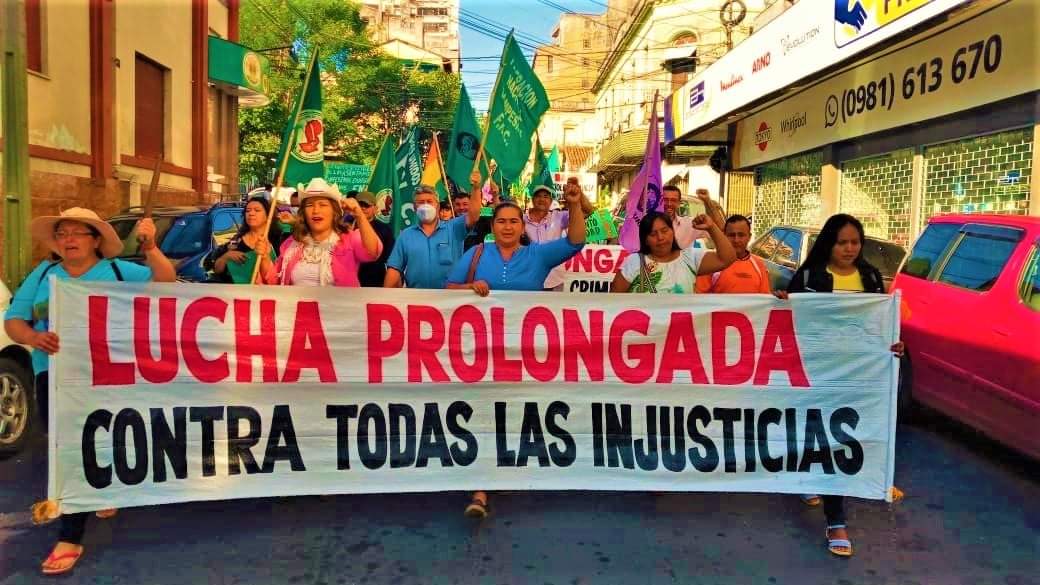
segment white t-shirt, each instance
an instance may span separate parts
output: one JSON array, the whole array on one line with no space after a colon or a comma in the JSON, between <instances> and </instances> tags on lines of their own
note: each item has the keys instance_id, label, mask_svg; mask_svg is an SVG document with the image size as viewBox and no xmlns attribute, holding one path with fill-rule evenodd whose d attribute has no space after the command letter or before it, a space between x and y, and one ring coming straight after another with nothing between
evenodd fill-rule
<instances>
[{"instance_id":1,"label":"white t-shirt","mask_svg":"<svg viewBox=\"0 0 1040 585\"><path fill-rule=\"evenodd\" d=\"M698 248L687 248L682 250L675 260L668 262L660 262L653 260L651 256L646 256L646 270L650 283L658 294L694 294L696 290L696 280L700 262L708 251ZM626 258L620 269L623 278L631 284L630 292L651 292L641 274L640 254L632 254Z\"/></svg>"},{"instance_id":2,"label":"white t-shirt","mask_svg":"<svg viewBox=\"0 0 1040 585\"><path fill-rule=\"evenodd\" d=\"M696 240L711 238L708 232L694 228L691 217L677 216L673 220L673 224L674 236L680 248L686 249L694 245Z\"/></svg>"}]
</instances>

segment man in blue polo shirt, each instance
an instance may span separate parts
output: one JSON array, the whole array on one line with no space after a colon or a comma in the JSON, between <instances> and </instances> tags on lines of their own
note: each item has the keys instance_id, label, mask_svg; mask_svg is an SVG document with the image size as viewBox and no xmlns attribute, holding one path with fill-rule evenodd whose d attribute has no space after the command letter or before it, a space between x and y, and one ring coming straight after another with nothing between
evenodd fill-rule
<instances>
[{"instance_id":1,"label":"man in blue polo shirt","mask_svg":"<svg viewBox=\"0 0 1040 585\"><path fill-rule=\"evenodd\" d=\"M401 231L388 259L384 287L393 288L400 287L402 283L409 288L443 289L448 274L454 263L463 255L463 244L469 229L479 220L482 204L480 172L476 170L471 176L471 191L469 208L466 214L447 221L440 220L438 211L439 199L433 187L422 185L417 189L413 200L418 223Z\"/></svg>"}]
</instances>

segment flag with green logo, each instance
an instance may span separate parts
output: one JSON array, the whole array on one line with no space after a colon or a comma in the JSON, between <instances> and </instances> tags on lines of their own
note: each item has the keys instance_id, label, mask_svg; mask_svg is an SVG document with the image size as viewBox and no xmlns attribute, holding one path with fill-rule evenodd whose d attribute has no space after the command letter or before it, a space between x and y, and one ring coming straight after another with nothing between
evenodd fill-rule
<instances>
[{"instance_id":1,"label":"flag with green logo","mask_svg":"<svg viewBox=\"0 0 1040 585\"><path fill-rule=\"evenodd\" d=\"M276 168L280 170L287 155L282 185L293 187L300 183L305 184L314 178L324 176L324 129L322 113L322 92L320 80L320 70L316 48L311 57L301 90L297 96L292 109L293 114L288 121L282 137Z\"/></svg>"},{"instance_id":2,"label":"flag with green logo","mask_svg":"<svg viewBox=\"0 0 1040 585\"><path fill-rule=\"evenodd\" d=\"M414 224L416 220L413 205L413 197L421 182L423 168L419 142L419 127L413 125L396 151L395 158L395 164L397 179L398 196L394 200L391 222L395 236L404 229Z\"/></svg>"},{"instance_id":3,"label":"flag with green logo","mask_svg":"<svg viewBox=\"0 0 1040 585\"><path fill-rule=\"evenodd\" d=\"M485 154L496 161L503 176L512 179L520 177L531 153L531 140L544 113L549 109L550 103L544 87L531 67L511 33L506 39L494 92L489 105L487 133L484 139Z\"/></svg>"},{"instance_id":4,"label":"flag with green logo","mask_svg":"<svg viewBox=\"0 0 1040 585\"><path fill-rule=\"evenodd\" d=\"M449 179L463 192L470 192L470 177L479 149L481 132L465 86L462 85L455 115L452 133L445 162L445 171ZM487 177L487 162L483 160L480 167L482 172L482 183Z\"/></svg>"},{"instance_id":5,"label":"flag with green logo","mask_svg":"<svg viewBox=\"0 0 1040 585\"><path fill-rule=\"evenodd\" d=\"M392 214L398 201L398 183L395 150L392 142L392 138L388 136L383 143L365 190L372 192L375 196L377 201L377 208L376 219L389 224L392 218Z\"/></svg>"}]
</instances>

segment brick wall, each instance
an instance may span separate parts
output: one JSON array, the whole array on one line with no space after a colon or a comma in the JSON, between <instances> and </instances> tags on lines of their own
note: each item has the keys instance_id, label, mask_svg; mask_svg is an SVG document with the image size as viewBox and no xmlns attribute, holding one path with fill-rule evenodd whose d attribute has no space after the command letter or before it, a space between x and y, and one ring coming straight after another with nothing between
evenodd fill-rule
<instances>
[{"instance_id":1,"label":"brick wall","mask_svg":"<svg viewBox=\"0 0 1040 585\"><path fill-rule=\"evenodd\" d=\"M1032 127L940 144L925 148L925 185L920 213L923 221L934 215L949 213L996 213L1022 215L1028 214L1032 156L1034 146Z\"/></svg>"},{"instance_id":2,"label":"brick wall","mask_svg":"<svg viewBox=\"0 0 1040 585\"><path fill-rule=\"evenodd\" d=\"M913 183L913 149L908 148L879 156L845 162L842 166L838 208L840 212L850 214L861 220L868 235L891 240L907 248L914 236L911 232L911 199Z\"/></svg>"},{"instance_id":3,"label":"brick wall","mask_svg":"<svg viewBox=\"0 0 1040 585\"><path fill-rule=\"evenodd\" d=\"M128 182L109 179L102 185L95 184L91 179L60 174L34 171L30 175L30 189L32 193L32 216L59 215L61 211L73 207L85 207L93 210L103 219L110 217L128 207L130 198L130 186ZM211 198L206 195L201 196L193 191L183 191L160 188L155 197L155 205L194 205L209 202ZM43 259L49 251L42 244L33 243L33 265ZM0 258L3 252L5 223L2 216L2 205L0 205ZM0 263L0 277L2 277L2 263Z\"/></svg>"}]
</instances>

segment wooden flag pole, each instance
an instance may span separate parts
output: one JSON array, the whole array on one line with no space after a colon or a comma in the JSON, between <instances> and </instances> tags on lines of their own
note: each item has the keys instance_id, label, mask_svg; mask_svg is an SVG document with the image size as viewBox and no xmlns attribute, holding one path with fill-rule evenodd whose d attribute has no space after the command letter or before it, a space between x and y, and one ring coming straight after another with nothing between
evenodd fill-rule
<instances>
[{"instance_id":1,"label":"wooden flag pole","mask_svg":"<svg viewBox=\"0 0 1040 585\"><path fill-rule=\"evenodd\" d=\"M500 67L490 95L491 97L488 105L488 109L480 142L477 156L475 159L473 170L477 170L480 160L484 156L485 144L490 124L491 112L493 108L493 104L501 78L503 71L504 58L506 54L508 43L513 37L513 31L512 29L505 41L500 61ZM489 167L489 178L490 176L490 165Z\"/></svg>"},{"instance_id":2,"label":"wooden flag pole","mask_svg":"<svg viewBox=\"0 0 1040 585\"><path fill-rule=\"evenodd\" d=\"M453 199L446 172L438 139L440 132L434 131L431 146L436 143L437 153L437 160L440 172L441 172L441 179L444 184L445 188L448 192L448 200L453 219L456 216L453 203Z\"/></svg>"},{"instance_id":3,"label":"wooden flag pole","mask_svg":"<svg viewBox=\"0 0 1040 585\"><path fill-rule=\"evenodd\" d=\"M147 218L151 219L154 205L154 195L157 189L161 173L162 156L156 158L148 189L145 194L144 201L142 219ZM138 235L137 239L139 246L145 243L146 239Z\"/></svg>"},{"instance_id":4,"label":"wooden flag pole","mask_svg":"<svg viewBox=\"0 0 1040 585\"><path fill-rule=\"evenodd\" d=\"M311 75L318 52L318 47L315 45L308 63L307 70L301 92L293 113L290 133L277 176L275 185L272 191L272 200L263 233L265 237L269 233L275 212L274 203L283 184L288 162L296 141L296 129L311 79ZM249 282L255 284L262 259L258 256Z\"/></svg>"},{"instance_id":5,"label":"wooden flag pole","mask_svg":"<svg viewBox=\"0 0 1040 585\"><path fill-rule=\"evenodd\" d=\"M647 190L648 182L645 178L640 198L639 207L641 208L646 205L646 201L645 197ZM658 90L655 90L652 106L652 112L656 112L656 104L658 97ZM655 119L653 123L658 123ZM644 213L649 211L644 209Z\"/></svg>"}]
</instances>

